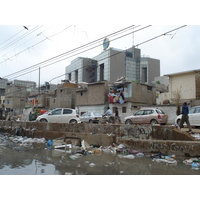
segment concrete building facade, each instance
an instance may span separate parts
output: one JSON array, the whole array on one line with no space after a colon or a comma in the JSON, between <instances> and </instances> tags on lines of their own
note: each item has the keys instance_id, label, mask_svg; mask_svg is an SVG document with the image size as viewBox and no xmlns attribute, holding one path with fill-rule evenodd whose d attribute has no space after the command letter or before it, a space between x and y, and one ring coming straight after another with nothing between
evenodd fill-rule
<instances>
[{"instance_id":1,"label":"concrete building facade","mask_svg":"<svg viewBox=\"0 0 200 200\"><path fill-rule=\"evenodd\" d=\"M164 75L169 77L169 93L168 97L170 102L176 104L178 101L178 103L182 103L185 101L190 102L198 100L200 100L200 70L190 70L192 71L188 71L171 74L166 75Z\"/></svg>"},{"instance_id":2,"label":"concrete building facade","mask_svg":"<svg viewBox=\"0 0 200 200\"><path fill-rule=\"evenodd\" d=\"M76 91L76 108L80 114L89 111L97 112L102 114L106 111L108 106L110 107L114 114L116 108L118 108L120 117L123 120L125 116L131 115L134 112L139 109L143 106L152 105L156 105L156 88L143 84L132 82L113 83L105 81L94 83L88 84L88 87L84 89L80 89ZM114 100L116 96L118 100ZM120 99L123 94L123 97L120 101Z\"/></svg>"},{"instance_id":3,"label":"concrete building facade","mask_svg":"<svg viewBox=\"0 0 200 200\"><path fill-rule=\"evenodd\" d=\"M160 61L156 59L150 58L141 58L141 54L140 49L134 48L130 48L125 51L113 48L110 48L105 50L98 55L91 59L87 58L79 57L72 61L70 65L65 68L66 77L65 78L70 81L76 83L87 82L89 83L101 81L115 82L119 77L125 77L127 81L135 81L141 83L151 84L155 77L160 76Z\"/></svg>"}]
</instances>

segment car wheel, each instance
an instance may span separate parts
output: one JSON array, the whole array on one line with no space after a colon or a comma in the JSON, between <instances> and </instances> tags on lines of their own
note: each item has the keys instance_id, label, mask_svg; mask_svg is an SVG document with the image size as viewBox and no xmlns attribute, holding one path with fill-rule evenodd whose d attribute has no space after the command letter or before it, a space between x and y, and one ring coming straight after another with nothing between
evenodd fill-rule
<instances>
[{"instance_id":1,"label":"car wheel","mask_svg":"<svg viewBox=\"0 0 200 200\"><path fill-rule=\"evenodd\" d=\"M39 122L49 122L45 119L43 118L39 120L41 121Z\"/></svg>"},{"instance_id":2,"label":"car wheel","mask_svg":"<svg viewBox=\"0 0 200 200\"><path fill-rule=\"evenodd\" d=\"M125 124L132 124L132 121L129 119L125 121Z\"/></svg>"},{"instance_id":3,"label":"car wheel","mask_svg":"<svg viewBox=\"0 0 200 200\"><path fill-rule=\"evenodd\" d=\"M150 124L153 125L158 124L158 122L154 119L152 120L151 120Z\"/></svg>"},{"instance_id":4,"label":"car wheel","mask_svg":"<svg viewBox=\"0 0 200 200\"><path fill-rule=\"evenodd\" d=\"M90 118L89 123L93 123L93 119L92 121Z\"/></svg>"},{"instance_id":5,"label":"car wheel","mask_svg":"<svg viewBox=\"0 0 200 200\"><path fill-rule=\"evenodd\" d=\"M76 123L78 122L74 119L73 119L68 122L70 123Z\"/></svg>"}]
</instances>

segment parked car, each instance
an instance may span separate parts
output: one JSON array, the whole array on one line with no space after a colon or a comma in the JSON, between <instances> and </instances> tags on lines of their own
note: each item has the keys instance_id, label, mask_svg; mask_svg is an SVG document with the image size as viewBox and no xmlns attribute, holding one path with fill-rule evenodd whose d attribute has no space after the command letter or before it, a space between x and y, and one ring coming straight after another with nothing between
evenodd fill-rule
<instances>
[{"instance_id":1,"label":"parked car","mask_svg":"<svg viewBox=\"0 0 200 200\"><path fill-rule=\"evenodd\" d=\"M125 117L125 124L149 124L153 125L156 124L160 124L165 125L167 123L168 119L168 115L167 115L160 109L154 108L156 109L148 108L144 108L146 109L141 109L131 116Z\"/></svg>"},{"instance_id":2,"label":"parked car","mask_svg":"<svg viewBox=\"0 0 200 200\"><path fill-rule=\"evenodd\" d=\"M196 126L200 127L200 106L194 106L195 107L191 107L189 110L189 115L188 113L189 119L189 121L191 126ZM180 116L179 114L175 120L175 124L178 124L180 126L181 119L182 117L182 113ZM183 124L186 125L186 123Z\"/></svg>"},{"instance_id":3,"label":"parked car","mask_svg":"<svg viewBox=\"0 0 200 200\"><path fill-rule=\"evenodd\" d=\"M96 123L94 122L98 123L100 119L101 121L102 117L102 114L95 112L86 112L84 113L80 116L81 123L82 122L83 122Z\"/></svg>"},{"instance_id":4,"label":"parked car","mask_svg":"<svg viewBox=\"0 0 200 200\"><path fill-rule=\"evenodd\" d=\"M81 123L81 121L77 112L75 109L67 108L57 108L47 113L45 113L37 117L36 121L43 122L49 122L66 123Z\"/></svg>"}]
</instances>

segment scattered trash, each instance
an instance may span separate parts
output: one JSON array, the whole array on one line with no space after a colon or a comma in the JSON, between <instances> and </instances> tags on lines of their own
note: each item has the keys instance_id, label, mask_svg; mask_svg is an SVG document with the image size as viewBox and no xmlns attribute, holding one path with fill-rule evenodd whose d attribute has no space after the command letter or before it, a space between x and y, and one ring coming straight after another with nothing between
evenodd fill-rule
<instances>
[{"instance_id":1,"label":"scattered trash","mask_svg":"<svg viewBox=\"0 0 200 200\"><path fill-rule=\"evenodd\" d=\"M143 153L137 153L136 156L141 157L145 156L144 155Z\"/></svg>"},{"instance_id":2,"label":"scattered trash","mask_svg":"<svg viewBox=\"0 0 200 200\"><path fill-rule=\"evenodd\" d=\"M189 135L195 138L196 140L200 140L200 134L195 132L193 132Z\"/></svg>"},{"instance_id":3,"label":"scattered trash","mask_svg":"<svg viewBox=\"0 0 200 200\"><path fill-rule=\"evenodd\" d=\"M196 158L189 158L191 159L187 159L182 162L187 165L191 165L192 169L198 170L199 168L200 163L200 159Z\"/></svg>"},{"instance_id":4,"label":"scattered trash","mask_svg":"<svg viewBox=\"0 0 200 200\"><path fill-rule=\"evenodd\" d=\"M70 144L66 144L62 145L56 145L55 144L54 149L63 149L72 148L72 145Z\"/></svg>"},{"instance_id":5,"label":"scattered trash","mask_svg":"<svg viewBox=\"0 0 200 200\"><path fill-rule=\"evenodd\" d=\"M199 164L195 162L192 162L192 169L198 170L199 168Z\"/></svg>"},{"instance_id":6,"label":"scattered trash","mask_svg":"<svg viewBox=\"0 0 200 200\"><path fill-rule=\"evenodd\" d=\"M82 140L81 145L82 145L82 149L84 149L85 150L90 148L89 144L84 140Z\"/></svg>"},{"instance_id":7,"label":"scattered trash","mask_svg":"<svg viewBox=\"0 0 200 200\"><path fill-rule=\"evenodd\" d=\"M76 160L78 158L77 155L70 155L70 157L72 160Z\"/></svg>"},{"instance_id":8,"label":"scattered trash","mask_svg":"<svg viewBox=\"0 0 200 200\"><path fill-rule=\"evenodd\" d=\"M135 156L131 154L129 155L124 155L123 158L134 159L135 157Z\"/></svg>"},{"instance_id":9,"label":"scattered trash","mask_svg":"<svg viewBox=\"0 0 200 200\"><path fill-rule=\"evenodd\" d=\"M120 146L119 144L117 148L122 149L120 148L125 148L126 146L122 144L120 144Z\"/></svg>"},{"instance_id":10,"label":"scattered trash","mask_svg":"<svg viewBox=\"0 0 200 200\"><path fill-rule=\"evenodd\" d=\"M123 158L134 159L136 157L134 155L130 154L128 155L118 154L118 157Z\"/></svg>"},{"instance_id":11,"label":"scattered trash","mask_svg":"<svg viewBox=\"0 0 200 200\"><path fill-rule=\"evenodd\" d=\"M99 149L93 149L89 151L89 153L94 154L101 154L102 151Z\"/></svg>"},{"instance_id":12,"label":"scattered trash","mask_svg":"<svg viewBox=\"0 0 200 200\"><path fill-rule=\"evenodd\" d=\"M175 159L176 156L174 155L169 155L161 153L159 153L157 154L152 155L149 157L153 160L151 161L154 161L158 163L163 162L167 164L170 164L177 165L177 161Z\"/></svg>"},{"instance_id":13,"label":"scattered trash","mask_svg":"<svg viewBox=\"0 0 200 200\"><path fill-rule=\"evenodd\" d=\"M69 172L65 172L65 175L72 175L74 173Z\"/></svg>"},{"instance_id":14,"label":"scattered trash","mask_svg":"<svg viewBox=\"0 0 200 200\"><path fill-rule=\"evenodd\" d=\"M90 163L89 166L92 167L97 166L93 163Z\"/></svg>"},{"instance_id":15,"label":"scattered trash","mask_svg":"<svg viewBox=\"0 0 200 200\"><path fill-rule=\"evenodd\" d=\"M51 147L53 144L52 140L48 140L46 144L47 147Z\"/></svg>"}]
</instances>

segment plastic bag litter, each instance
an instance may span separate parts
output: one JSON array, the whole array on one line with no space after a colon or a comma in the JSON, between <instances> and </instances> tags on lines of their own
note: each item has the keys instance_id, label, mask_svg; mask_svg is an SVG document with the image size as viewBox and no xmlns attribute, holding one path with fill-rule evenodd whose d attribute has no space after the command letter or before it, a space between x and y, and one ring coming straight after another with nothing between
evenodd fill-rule
<instances>
[{"instance_id":1,"label":"plastic bag litter","mask_svg":"<svg viewBox=\"0 0 200 200\"><path fill-rule=\"evenodd\" d=\"M118 154L118 157L123 158L134 159L135 157L135 156L131 154L127 155Z\"/></svg>"},{"instance_id":2,"label":"plastic bag litter","mask_svg":"<svg viewBox=\"0 0 200 200\"><path fill-rule=\"evenodd\" d=\"M192 169L199 170L199 164L195 162L192 162Z\"/></svg>"},{"instance_id":3,"label":"plastic bag litter","mask_svg":"<svg viewBox=\"0 0 200 200\"><path fill-rule=\"evenodd\" d=\"M136 156L141 157L145 156L144 155L144 153L137 153Z\"/></svg>"},{"instance_id":4,"label":"plastic bag litter","mask_svg":"<svg viewBox=\"0 0 200 200\"><path fill-rule=\"evenodd\" d=\"M197 158L189 158L191 159L187 159L183 161L184 164L189 165L190 165L194 162L200 162L200 160Z\"/></svg>"},{"instance_id":5,"label":"plastic bag litter","mask_svg":"<svg viewBox=\"0 0 200 200\"><path fill-rule=\"evenodd\" d=\"M65 172L65 175L72 175L74 173L70 172Z\"/></svg>"},{"instance_id":6,"label":"plastic bag litter","mask_svg":"<svg viewBox=\"0 0 200 200\"><path fill-rule=\"evenodd\" d=\"M125 148L126 146L122 144L120 144L120 146L119 144L117 148L121 149L119 148Z\"/></svg>"},{"instance_id":7,"label":"plastic bag litter","mask_svg":"<svg viewBox=\"0 0 200 200\"><path fill-rule=\"evenodd\" d=\"M72 160L76 160L78 157L75 155L70 155L70 157Z\"/></svg>"},{"instance_id":8,"label":"plastic bag litter","mask_svg":"<svg viewBox=\"0 0 200 200\"><path fill-rule=\"evenodd\" d=\"M151 161L156 161L157 163L164 162L168 164L172 164L177 165L177 161L173 159L173 160L164 159L160 158L155 158Z\"/></svg>"},{"instance_id":9,"label":"plastic bag litter","mask_svg":"<svg viewBox=\"0 0 200 200\"><path fill-rule=\"evenodd\" d=\"M90 145L84 140L82 140L81 145L82 145L82 149L84 149L85 150L90 148Z\"/></svg>"},{"instance_id":10,"label":"plastic bag litter","mask_svg":"<svg viewBox=\"0 0 200 200\"><path fill-rule=\"evenodd\" d=\"M96 166L96 164L92 163L90 163L89 166L92 167Z\"/></svg>"}]
</instances>

